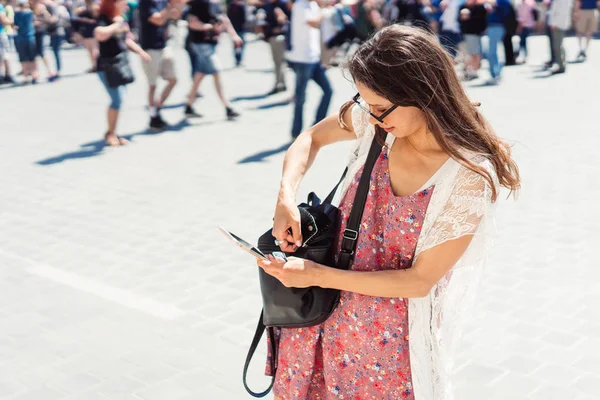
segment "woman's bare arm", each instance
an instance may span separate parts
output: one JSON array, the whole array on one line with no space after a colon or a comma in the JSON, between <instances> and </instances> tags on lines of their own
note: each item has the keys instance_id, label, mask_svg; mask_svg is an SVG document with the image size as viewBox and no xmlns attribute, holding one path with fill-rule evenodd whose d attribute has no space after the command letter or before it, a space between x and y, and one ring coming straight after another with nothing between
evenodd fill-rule
<instances>
[{"instance_id":1,"label":"woman's bare arm","mask_svg":"<svg viewBox=\"0 0 600 400\"><path fill-rule=\"evenodd\" d=\"M276 239L286 241L281 245L282 251L291 252L301 244L300 220L296 204L296 193L304 176L312 164L319 150L323 147L339 141L356 139L351 120L351 107L346 112L343 120L349 130L342 129L339 125L337 115L330 116L299 135L287 152L284 160L282 177L273 227L273 234ZM287 231L291 228L292 234Z\"/></svg>"}]
</instances>

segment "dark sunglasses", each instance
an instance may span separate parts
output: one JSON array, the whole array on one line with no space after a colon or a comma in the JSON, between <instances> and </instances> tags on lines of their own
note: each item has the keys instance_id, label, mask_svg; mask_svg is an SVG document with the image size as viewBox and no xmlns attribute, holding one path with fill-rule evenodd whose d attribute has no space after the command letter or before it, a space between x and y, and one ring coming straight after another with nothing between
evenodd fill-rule
<instances>
[{"instance_id":1,"label":"dark sunglasses","mask_svg":"<svg viewBox=\"0 0 600 400\"><path fill-rule=\"evenodd\" d=\"M384 118L390 114L392 112L398 107L398 105L394 105L387 110L382 114L378 116L377 116L372 113L371 113L370 109L364 107L360 102L360 95L358 92L353 98L353 102L362 110L367 113L376 120L381 123L384 123Z\"/></svg>"}]
</instances>

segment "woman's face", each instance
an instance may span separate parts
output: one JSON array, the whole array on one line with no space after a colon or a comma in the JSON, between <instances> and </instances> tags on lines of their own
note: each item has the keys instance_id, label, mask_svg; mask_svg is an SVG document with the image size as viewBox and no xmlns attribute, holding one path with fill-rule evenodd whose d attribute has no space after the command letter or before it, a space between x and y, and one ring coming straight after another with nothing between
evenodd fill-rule
<instances>
[{"instance_id":1,"label":"woman's face","mask_svg":"<svg viewBox=\"0 0 600 400\"><path fill-rule=\"evenodd\" d=\"M387 132L398 138L424 132L426 128L426 121L424 113L415 107L403 107L399 106L385 117L382 123L371 116L369 122L374 125L378 125ZM388 100L380 96L359 82L356 82L356 86L360 95L362 101L367 103L366 106L374 116L378 116L382 115L394 105Z\"/></svg>"}]
</instances>

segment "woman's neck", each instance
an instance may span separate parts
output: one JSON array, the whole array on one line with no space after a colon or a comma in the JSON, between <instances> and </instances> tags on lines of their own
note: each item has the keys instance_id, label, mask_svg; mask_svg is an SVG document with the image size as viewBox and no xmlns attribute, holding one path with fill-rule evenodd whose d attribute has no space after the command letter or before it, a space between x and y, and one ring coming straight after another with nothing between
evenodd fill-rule
<instances>
[{"instance_id":1,"label":"woman's neck","mask_svg":"<svg viewBox=\"0 0 600 400\"><path fill-rule=\"evenodd\" d=\"M426 130L422 130L424 131L407 136L395 139L394 144L394 150L422 159L436 159L449 157L437 142L434 136Z\"/></svg>"}]
</instances>

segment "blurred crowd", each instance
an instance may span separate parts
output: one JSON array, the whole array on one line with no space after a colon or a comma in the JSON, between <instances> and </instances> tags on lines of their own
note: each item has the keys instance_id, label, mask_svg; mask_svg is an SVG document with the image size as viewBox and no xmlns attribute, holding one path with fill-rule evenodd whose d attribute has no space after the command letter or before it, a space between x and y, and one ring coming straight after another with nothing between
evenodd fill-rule
<instances>
[{"instance_id":1,"label":"blurred crowd","mask_svg":"<svg viewBox=\"0 0 600 400\"><path fill-rule=\"evenodd\" d=\"M226 3L209 0L0 0L0 84L14 84L18 75L21 84L38 83L42 68L49 82L60 80L63 64L60 51L67 45L83 47L89 56L88 73L97 73L110 97L106 142L110 145L126 144L115 132L124 86L133 80L129 77L127 51L137 53L142 59L149 89L150 129L158 131L169 128L159 112L180 78L176 75L173 47L182 46L189 56L191 76L184 112L187 118L202 117L194 108L200 85L206 76L211 76L228 119L236 119L240 114L231 107L226 95L215 50L221 34L228 34L233 42L235 66L243 67L246 44L250 38L266 41L270 47L274 69L273 85L266 95L287 91L286 72L288 67L295 72L295 85L292 99L295 103L291 135L295 138L304 127L303 112L307 83L312 80L321 87L323 94L315 118L316 123L327 114L332 91L326 72L327 68L338 65L350 51L383 26L391 24L401 24L427 30L437 36L455 62L463 80L479 79L483 59L489 72L488 84L500 84L503 66L527 63L527 39L533 34L548 36L548 59L545 67L553 74L565 73L567 65L563 42L565 36L573 27L579 39L578 62L587 60L589 43L598 26L598 9L600 1L586 0L230 0ZM160 79L166 83L159 94L156 88Z\"/></svg>"}]
</instances>

